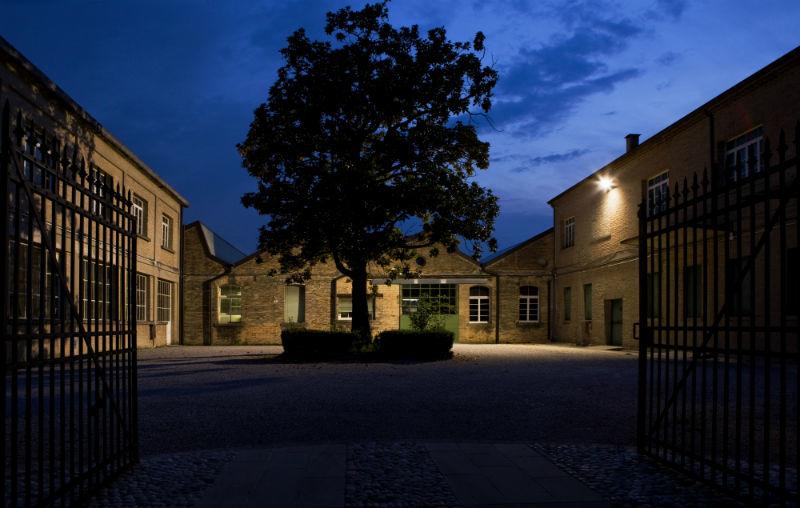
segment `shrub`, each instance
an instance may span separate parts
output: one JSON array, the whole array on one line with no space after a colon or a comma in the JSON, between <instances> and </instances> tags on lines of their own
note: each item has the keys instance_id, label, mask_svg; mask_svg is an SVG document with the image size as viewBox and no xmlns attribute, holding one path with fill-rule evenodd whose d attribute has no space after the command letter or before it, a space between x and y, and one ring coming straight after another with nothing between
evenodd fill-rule
<instances>
[{"instance_id":1,"label":"shrub","mask_svg":"<svg viewBox=\"0 0 800 508\"><path fill-rule=\"evenodd\" d=\"M349 352L358 336L350 332L292 329L284 329L281 334L282 345L285 353L294 356L327 356L345 354Z\"/></svg>"},{"instance_id":2,"label":"shrub","mask_svg":"<svg viewBox=\"0 0 800 508\"><path fill-rule=\"evenodd\" d=\"M382 354L389 357L443 358L449 355L453 345L454 336L452 332L440 330L432 331L414 331L398 330L396 331L385 331L379 334L377 340L377 350Z\"/></svg>"}]
</instances>

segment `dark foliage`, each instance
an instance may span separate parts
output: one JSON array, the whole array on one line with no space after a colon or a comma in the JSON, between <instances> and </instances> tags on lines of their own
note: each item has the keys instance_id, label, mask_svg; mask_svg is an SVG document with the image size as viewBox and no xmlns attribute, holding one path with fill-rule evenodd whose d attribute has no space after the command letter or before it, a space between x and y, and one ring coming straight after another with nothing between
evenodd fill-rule
<instances>
[{"instance_id":1,"label":"dark foliage","mask_svg":"<svg viewBox=\"0 0 800 508\"><path fill-rule=\"evenodd\" d=\"M343 355L348 354L358 338L356 334L349 332L323 331L316 330L282 330L281 339L285 354L294 357L321 357Z\"/></svg>"},{"instance_id":2,"label":"dark foliage","mask_svg":"<svg viewBox=\"0 0 800 508\"><path fill-rule=\"evenodd\" d=\"M492 233L498 209L496 196L471 180L476 170L489 168L489 144L480 140L471 117L488 113L498 72L483 64L484 36L479 31L472 42L451 42L442 27L421 34L418 26L394 27L388 21L387 2L366 5L361 11L347 8L327 14L326 41L310 40L303 29L296 30L282 51L285 62L269 92L268 101L257 108L245 142L238 145L245 169L258 180L258 190L244 195L243 204L270 218L260 233L260 248L280 257L282 271L295 279L308 279L315 264L332 260L339 271L353 280L353 329L369 338L366 285L368 263L388 267L414 259L414 249L426 249L435 256L437 244L454 251L462 238L478 258L484 241L495 249Z\"/></svg>"},{"instance_id":3,"label":"dark foliage","mask_svg":"<svg viewBox=\"0 0 800 508\"><path fill-rule=\"evenodd\" d=\"M414 331L396 330L381 332L377 339L377 350L383 356L393 358L401 358L405 357L416 358L441 358L449 356L454 342L454 336L452 332L446 331Z\"/></svg>"}]
</instances>

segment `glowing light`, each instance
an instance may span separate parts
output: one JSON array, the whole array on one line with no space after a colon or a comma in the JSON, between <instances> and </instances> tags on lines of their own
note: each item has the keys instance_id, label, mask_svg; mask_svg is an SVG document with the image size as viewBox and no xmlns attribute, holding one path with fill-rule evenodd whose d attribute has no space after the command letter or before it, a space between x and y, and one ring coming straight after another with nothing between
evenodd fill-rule
<instances>
[{"instance_id":1,"label":"glowing light","mask_svg":"<svg viewBox=\"0 0 800 508\"><path fill-rule=\"evenodd\" d=\"M614 184L612 179L606 176L601 176L598 181L599 186L603 191L608 192L614 188Z\"/></svg>"}]
</instances>

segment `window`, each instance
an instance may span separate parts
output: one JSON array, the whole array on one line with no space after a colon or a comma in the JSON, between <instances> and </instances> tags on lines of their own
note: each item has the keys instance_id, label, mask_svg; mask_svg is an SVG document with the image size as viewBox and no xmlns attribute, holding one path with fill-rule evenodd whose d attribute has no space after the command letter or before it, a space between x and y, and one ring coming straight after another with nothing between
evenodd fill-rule
<instances>
[{"instance_id":1,"label":"window","mask_svg":"<svg viewBox=\"0 0 800 508\"><path fill-rule=\"evenodd\" d=\"M489 323L489 293L490 295L489 288L482 286L472 286L469 291L469 322L474 323Z\"/></svg>"},{"instance_id":2,"label":"window","mask_svg":"<svg viewBox=\"0 0 800 508\"><path fill-rule=\"evenodd\" d=\"M9 283L9 303L12 307L16 300L16 317L37 319L44 318L48 319L52 317L56 319L60 317L61 293L62 291L58 274L53 272L48 254L37 244L30 245L26 242L19 242L19 255L16 276L16 288L13 281L14 277L14 252L17 244L11 239L7 245L13 254L8 256L8 268L11 279ZM42 262L44 262L44 295L42 291ZM31 280L28 279L28 264L31 264ZM28 292L30 291L31 305L28 310ZM9 315L14 315L14 308L9 310Z\"/></svg>"},{"instance_id":3,"label":"window","mask_svg":"<svg viewBox=\"0 0 800 508\"><path fill-rule=\"evenodd\" d=\"M583 286L584 294L584 317L585 321L592 321L592 284L586 284Z\"/></svg>"},{"instance_id":4,"label":"window","mask_svg":"<svg viewBox=\"0 0 800 508\"><path fill-rule=\"evenodd\" d=\"M289 285L285 287L284 314L284 321L288 323L301 323L305 322L305 287L301 285Z\"/></svg>"},{"instance_id":5,"label":"window","mask_svg":"<svg viewBox=\"0 0 800 508\"><path fill-rule=\"evenodd\" d=\"M82 264L82 315L84 320L110 319L112 316L111 299L112 268L101 261L83 259Z\"/></svg>"},{"instance_id":6,"label":"window","mask_svg":"<svg viewBox=\"0 0 800 508\"><path fill-rule=\"evenodd\" d=\"M539 288L535 286L520 286L519 305L519 322L539 322Z\"/></svg>"},{"instance_id":7,"label":"window","mask_svg":"<svg viewBox=\"0 0 800 508\"><path fill-rule=\"evenodd\" d=\"M219 323L237 323L241 322L242 318L241 302L242 298L242 290L241 286L235 285L225 285L220 288L219 295Z\"/></svg>"},{"instance_id":8,"label":"window","mask_svg":"<svg viewBox=\"0 0 800 508\"><path fill-rule=\"evenodd\" d=\"M137 195L133 195L132 200L132 213L136 219L136 231L139 236L146 237L147 231L147 202L142 198Z\"/></svg>"},{"instance_id":9,"label":"window","mask_svg":"<svg viewBox=\"0 0 800 508\"><path fill-rule=\"evenodd\" d=\"M157 284L158 288L157 295L157 321L162 322L171 322L172 314L172 290L173 283L171 282L159 279Z\"/></svg>"},{"instance_id":10,"label":"window","mask_svg":"<svg viewBox=\"0 0 800 508\"><path fill-rule=\"evenodd\" d=\"M95 167L90 170L89 178L91 209L92 213L96 214L108 219L110 216L111 209L104 203L108 203L113 187L113 180L111 176Z\"/></svg>"},{"instance_id":11,"label":"window","mask_svg":"<svg viewBox=\"0 0 800 508\"><path fill-rule=\"evenodd\" d=\"M759 173L763 168L763 163L761 156L764 146L763 129L760 127L751 131L729 141L725 145L725 166L728 176L734 180L740 177L745 179L750 173L751 169Z\"/></svg>"},{"instance_id":12,"label":"window","mask_svg":"<svg viewBox=\"0 0 800 508\"><path fill-rule=\"evenodd\" d=\"M565 220L563 224L563 228L562 241L563 248L566 248L574 246L575 238L575 219L576 218L572 217Z\"/></svg>"},{"instance_id":13,"label":"window","mask_svg":"<svg viewBox=\"0 0 800 508\"><path fill-rule=\"evenodd\" d=\"M166 215L162 215L161 235L162 233L161 247L165 249L172 250L172 218L165 214Z\"/></svg>"},{"instance_id":14,"label":"window","mask_svg":"<svg viewBox=\"0 0 800 508\"><path fill-rule=\"evenodd\" d=\"M653 215L664 212L669 207L669 171L666 171L648 180L647 185L647 197L648 215Z\"/></svg>"},{"instance_id":15,"label":"window","mask_svg":"<svg viewBox=\"0 0 800 508\"><path fill-rule=\"evenodd\" d=\"M565 322L569 322L571 319L571 287L565 287L563 291L564 320Z\"/></svg>"},{"instance_id":16,"label":"window","mask_svg":"<svg viewBox=\"0 0 800 508\"><path fill-rule=\"evenodd\" d=\"M660 318L660 309L661 283L660 272L647 273L647 309L648 317L653 318Z\"/></svg>"},{"instance_id":17,"label":"window","mask_svg":"<svg viewBox=\"0 0 800 508\"><path fill-rule=\"evenodd\" d=\"M136 317L137 321L147 321L149 317L149 305L150 297L149 276L144 274L136 273Z\"/></svg>"},{"instance_id":18,"label":"window","mask_svg":"<svg viewBox=\"0 0 800 508\"><path fill-rule=\"evenodd\" d=\"M352 320L352 311L353 305L352 300L352 296L348 295L344 296L337 296L337 319L342 320ZM370 320L375 320L375 295L367 295L367 308Z\"/></svg>"},{"instance_id":19,"label":"window","mask_svg":"<svg viewBox=\"0 0 800 508\"><path fill-rule=\"evenodd\" d=\"M744 271L750 258L746 256L735 259L729 259L726 264L726 297L729 314L733 316L741 316L752 314L753 304L751 287L753 272L753 267L744 274Z\"/></svg>"},{"instance_id":20,"label":"window","mask_svg":"<svg viewBox=\"0 0 800 508\"><path fill-rule=\"evenodd\" d=\"M421 300L425 300L431 303L435 314L446 315L454 315L457 313L456 298L456 285L452 284L407 284L402 286L402 315L409 315L416 311L417 303Z\"/></svg>"},{"instance_id":21,"label":"window","mask_svg":"<svg viewBox=\"0 0 800 508\"><path fill-rule=\"evenodd\" d=\"M701 312L702 296L702 265L694 265L688 266L684 269L684 311L685 317L690 318L699 317Z\"/></svg>"}]
</instances>

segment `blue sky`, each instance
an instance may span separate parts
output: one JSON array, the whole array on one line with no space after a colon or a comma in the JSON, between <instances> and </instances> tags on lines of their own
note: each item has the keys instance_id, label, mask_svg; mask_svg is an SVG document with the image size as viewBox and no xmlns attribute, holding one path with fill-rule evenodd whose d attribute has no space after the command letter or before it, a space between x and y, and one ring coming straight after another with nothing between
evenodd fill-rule
<instances>
[{"instance_id":1,"label":"blue sky","mask_svg":"<svg viewBox=\"0 0 800 508\"><path fill-rule=\"evenodd\" d=\"M498 130L484 129L482 134L491 144L491 167L477 178L500 196L501 211L496 230L501 249L550 227L552 214L546 201L623 152L625 133L636 132L648 137L799 44L800 1L792 0L651 0L647 1L395 0L390 5L392 23L447 27L450 38L468 40L480 29L486 34L487 56L501 73L492 117ZM278 52L291 32L301 26L320 37L326 11L363 2L266 0L70 0L3 0L0 33L152 167L191 202L185 221L201 220L245 251L255 249L261 217L240 205L241 194L254 189L254 182L242 168L234 145L245 138L254 107L264 101L281 61Z\"/></svg>"}]
</instances>

